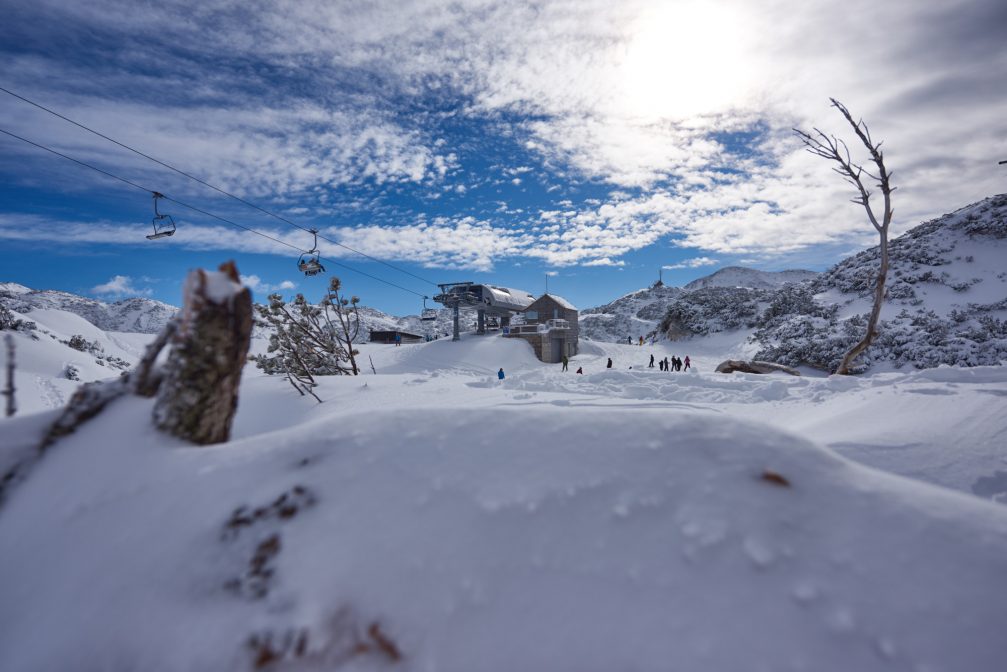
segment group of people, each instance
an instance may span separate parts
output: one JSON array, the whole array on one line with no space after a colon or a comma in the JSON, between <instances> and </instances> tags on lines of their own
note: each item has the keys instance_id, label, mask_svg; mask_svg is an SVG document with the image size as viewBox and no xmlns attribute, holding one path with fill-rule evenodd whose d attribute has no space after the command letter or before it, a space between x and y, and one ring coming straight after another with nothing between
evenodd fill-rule
<instances>
[{"instance_id":1,"label":"group of people","mask_svg":"<svg viewBox=\"0 0 1007 672\"><path fill-rule=\"evenodd\" d=\"M687 355L683 360L673 355L670 359L666 357L662 360L658 360L659 368L663 371L688 371L691 365L690 359ZM655 356L651 354L649 366L648 368L654 368Z\"/></svg>"},{"instance_id":2,"label":"group of people","mask_svg":"<svg viewBox=\"0 0 1007 672\"><path fill-rule=\"evenodd\" d=\"M670 359L666 357L662 360L657 360L660 370L665 371L688 371L691 366L690 358L686 355L684 360L672 355ZM569 371L569 358L565 353L562 357L562 371ZM654 368L655 362L655 356L651 353L648 368ZM612 358L610 356L607 360L606 369L612 369L614 365ZM505 376L502 366L497 373L498 379L504 380ZM575 374L583 374L583 367L578 367Z\"/></svg>"}]
</instances>

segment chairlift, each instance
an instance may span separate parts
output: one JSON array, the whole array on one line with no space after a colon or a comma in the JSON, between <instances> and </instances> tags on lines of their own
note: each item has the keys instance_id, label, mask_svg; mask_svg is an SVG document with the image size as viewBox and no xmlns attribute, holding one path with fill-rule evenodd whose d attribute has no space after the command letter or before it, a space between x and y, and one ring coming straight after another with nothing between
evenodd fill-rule
<instances>
[{"instance_id":1,"label":"chairlift","mask_svg":"<svg viewBox=\"0 0 1007 672\"><path fill-rule=\"evenodd\" d=\"M437 318L437 310L432 308L426 308L426 300L430 297L423 296L423 307L420 318L421 321L435 321Z\"/></svg>"},{"instance_id":2,"label":"chairlift","mask_svg":"<svg viewBox=\"0 0 1007 672\"><path fill-rule=\"evenodd\" d=\"M145 237L149 240L153 240L171 236L176 232L176 227L173 219L170 215L158 213L158 199L165 198L160 192L152 192L153 202L155 215L152 220L153 232Z\"/></svg>"},{"instance_id":3,"label":"chairlift","mask_svg":"<svg viewBox=\"0 0 1007 672\"><path fill-rule=\"evenodd\" d=\"M309 231L314 235L313 247L308 251L301 254L297 263L298 269L307 276L313 276L326 271L320 262L317 250L317 230L311 228Z\"/></svg>"}]
</instances>

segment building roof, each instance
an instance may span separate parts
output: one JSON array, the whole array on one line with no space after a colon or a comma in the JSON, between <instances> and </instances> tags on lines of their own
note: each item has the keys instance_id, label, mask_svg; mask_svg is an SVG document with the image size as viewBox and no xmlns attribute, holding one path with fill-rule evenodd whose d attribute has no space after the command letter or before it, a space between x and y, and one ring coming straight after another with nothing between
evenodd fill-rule
<instances>
[{"instance_id":1,"label":"building roof","mask_svg":"<svg viewBox=\"0 0 1007 672\"><path fill-rule=\"evenodd\" d=\"M537 301L547 297L550 298L558 304L565 309L572 310L579 310L565 299L559 296L551 294L543 294L540 298L535 300Z\"/></svg>"},{"instance_id":2,"label":"building roof","mask_svg":"<svg viewBox=\"0 0 1007 672\"><path fill-rule=\"evenodd\" d=\"M498 304L511 304L523 307L530 305L536 298L526 291L518 289L501 287L487 284L482 286L491 293Z\"/></svg>"}]
</instances>

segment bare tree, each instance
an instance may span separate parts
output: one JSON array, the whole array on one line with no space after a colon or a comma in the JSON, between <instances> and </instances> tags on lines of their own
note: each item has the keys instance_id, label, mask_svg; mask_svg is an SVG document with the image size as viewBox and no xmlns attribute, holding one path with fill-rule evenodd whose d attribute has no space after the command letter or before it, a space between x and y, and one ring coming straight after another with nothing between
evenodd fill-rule
<instances>
[{"instance_id":1,"label":"bare tree","mask_svg":"<svg viewBox=\"0 0 1007 672\"><path fill-rule=\"evenodd\" d=\"M348 299L338 293L342 284L338 277L332 277L327 295L323 302L326 307L332 306L336 321L334 325L329 318L327 308L324 313L331 329L335 328L336 337L341 343L347 354L353 375L358 375L359 369L354 357L360 353L354 349L354 343L359 333L360 324L358 306L360 299L356 295Z\"/></svg>"},{"instance_id":2,"label":"bare tree","mask_svg":"<svg viewBox=\"0 0 1007 672\"><path fill-rule=\"evenodd\" d=\"M864 169L862 165L853 162L849 149L843 140L815 128L809 133L797 129L793 129L811 154L839 164L832 169L857 189L858 196L851 200L865 209L870 222L879 235L880 263L874 291L874 303L868 322L865 336L848 351L836 370L837 374L848 375L854 360L866 350L877 336L877 327L885 294L885 286L889 263L888 244L889 227L892 220L891 194L895 189L890 183L892 173L886 169L881 149L882 141L874 142L866 124L862 119L855 122L849 110L836 99L830 98L832 106L839 110L867 150L876 169L876 174ZM863 182L865 176L874 182L880 190L883 198L883 211L880 220L870 202L871 193Z\"/></svg>"}]
</instances>

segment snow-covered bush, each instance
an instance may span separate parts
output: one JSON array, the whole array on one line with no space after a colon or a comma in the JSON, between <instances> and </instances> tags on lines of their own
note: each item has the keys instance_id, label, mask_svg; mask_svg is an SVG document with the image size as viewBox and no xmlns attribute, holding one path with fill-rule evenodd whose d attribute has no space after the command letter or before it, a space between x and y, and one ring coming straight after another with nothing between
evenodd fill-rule
<instances>
[{"instance_id":1,"label":"snow-covered bush","mask_svg":"<svg viewBox=\"0 0 1007 672\"><path fill-rule=\"evenodd\" d=\"M37 327L34 321L25 320L15 317L14 313L1 303L0 306L0 331L10 331L33 332Z\"/></svg>"},{"instance_id":2,"label":"snow-covered bush","mask_svg":"<svg viewBox=\"0 0 1007 672\"><path fill-rule=\"evenodd\" d=\"M713 287L681 294L671 302L659 327L660 331L672 338L680 338L692 335L705 335L716 332L755 327L763 306L771 300L775 293L771 290L741 288Z\"/></svg>"},{"instance_id":3,"label":"snow-covered bush","mask_svg":"<svg viewBox=\"0 0 1007 672\"><path fill-rule=\"evenodd\" d=\"M64 342L68 347L81 352L94 352L100 350L101 346L96 342L87 341L81 334L74 334L71 338Z\"/></svg>"},{"instance_id":4,"label":"snow-covered bush","mask_svg":"<svg viewBox=\"0 0 1007 672\"><path fill-rule=\"evenodd\" d=\"M123 359L118 357L106 354L102 345L96 341L89 341L83 336L79 334L75 334L69 339L61 342L75 350L92 355L95 359L96 364L120 370L126 370L131 367L130 363Z\"/></svg>"},{"instance_id":5,"label":"snow-covered bush","mask_svg":"<svg viewBox=\"0 0 1007 672\"><path fill-rule=\"evenodd\" d=\"M79 369L75 365L71 364L67 364L64 368L63 372L63 377L69 380L74 381L80 381L80 376Z\"/></svg>"},{"instance_id":6,"label":"snow-covered bush","mask_svg":"<svg viewBox=\"0 0 1007 672\"><path fill-rule=\"evenodd\" d=\"M309 392L316 384L314 376L358 374L355 358L357 351L351 346L359 331L358 297L345 298L339 295L340 283L339 278L332 278L328 292L319 304L312 304L300 293L289 304L278 294L269 295L269 305L256 304L255 309L258 316L258 324L269 331L269 345L266 354L253 357L257 367L270 375L285 375L299 392Z\"/></svg>"}]
</instances>

